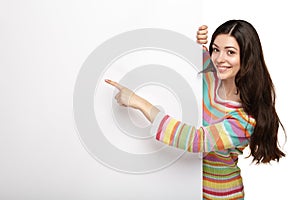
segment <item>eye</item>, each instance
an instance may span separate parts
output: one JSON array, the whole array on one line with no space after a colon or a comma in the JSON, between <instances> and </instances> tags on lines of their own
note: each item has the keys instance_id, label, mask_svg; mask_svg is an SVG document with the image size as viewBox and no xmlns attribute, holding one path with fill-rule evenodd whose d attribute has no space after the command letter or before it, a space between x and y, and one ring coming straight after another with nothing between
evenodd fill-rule
<instances>
[{"instance_id":1,"label":"eye","mask_svg":"<svg viewBox=\"0 0 300 200\"><path fill-rule=\"evenodd\" d=\"M213 52L219 52L219 49L218 49L214 47L212 49Z\"/></svg>"},{"instance_id":2,"label":"eye","mask_svg":"<svg viewBox=\"0 0 300 200\"><path fill-rule=\"evenodd\" d=\"M228 55L232 55L236 53L236 52L232 50L228 50L227 54L228 52Z\"/></svg>"}]
</instances>

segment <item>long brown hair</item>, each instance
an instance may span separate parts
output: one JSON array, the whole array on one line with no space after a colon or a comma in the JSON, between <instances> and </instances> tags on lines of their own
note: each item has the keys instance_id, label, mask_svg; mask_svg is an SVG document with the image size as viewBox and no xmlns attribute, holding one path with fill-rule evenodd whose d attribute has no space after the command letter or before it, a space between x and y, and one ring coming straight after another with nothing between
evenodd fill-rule
<instances>
[{"instance_id":1,"label":"long brown hair","mask_svg":"<svg viewBox=\"0 0 300 200\"><path fill-rule=\"evenodd\" d=\"M238 43L240 48L240 60L241 64L240 69L235 78L235 83L239 93L243 108L247 114L252 116L256 121L256 123L253 134L251 136L249 145L251 152L250 154L257 163L268 163L272 160L280 161L278 160L286 155L279 149L277 136L278 134L279 125L285 130L277 114L275 107L275 98L276 98L274 86L267 68L264 58L262 48L259 37L256 30L250 23L243 20L230 20L218 27L212 36L209 48L210 56L212 53L212 45L216 37L220 34L228 34L234 37Z\"/></svg>"}]
</instances>

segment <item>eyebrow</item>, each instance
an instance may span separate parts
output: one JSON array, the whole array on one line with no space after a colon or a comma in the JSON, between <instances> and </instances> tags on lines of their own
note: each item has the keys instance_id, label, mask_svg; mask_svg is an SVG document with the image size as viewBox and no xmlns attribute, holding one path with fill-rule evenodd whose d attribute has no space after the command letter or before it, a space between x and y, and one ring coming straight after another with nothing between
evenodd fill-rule
<instances>
[{"instance_id":1,"label":"eyebrow","mask_svg":"<svg viewBox=\"0 0 300 200\"><path fill-rule=\"evenodd\" d=\"M238 50L236 47L232 46L225 46L225 49L232 48L236 50ZM214 43L212 44L218 48L220 47Z\"/></svg>"}]
</instances>

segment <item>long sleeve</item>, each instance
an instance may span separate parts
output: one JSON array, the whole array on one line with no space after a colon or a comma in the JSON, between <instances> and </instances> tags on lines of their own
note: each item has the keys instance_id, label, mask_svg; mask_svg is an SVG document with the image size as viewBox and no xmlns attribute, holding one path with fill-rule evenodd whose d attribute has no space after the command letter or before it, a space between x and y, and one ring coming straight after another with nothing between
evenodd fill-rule
<instances>
[{"instance_id":1,"label":"long sleeve","mask_svg":"<svg viewBox=\"0 0 300 200\"><path fill-rule=\"evenodd\" d=\"M156 139L166 144L192 152L206 152L215 151L233 148L243 146L247 144L254 129L255 124L255 120L251 117L246 114L242 109L237 109L227 114L225 117L224 117L219 120L214 124L197 128L193 126L179 121L165 114L163 118L161 113L157 120L160 120L160 123L155 122L159 124L156 131Z\"/></svg>"}]
</instances>

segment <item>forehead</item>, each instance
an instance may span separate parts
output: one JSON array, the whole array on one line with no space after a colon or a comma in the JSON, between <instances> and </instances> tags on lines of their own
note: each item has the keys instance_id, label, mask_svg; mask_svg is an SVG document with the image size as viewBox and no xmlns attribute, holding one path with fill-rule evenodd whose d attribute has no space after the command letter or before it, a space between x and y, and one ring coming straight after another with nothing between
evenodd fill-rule
<instances>
[{"instance_id":1,"label":"forehead","mask_svg":"<svg viewBox=\"0 0 300 200\"><path fill-rule=\"evenodd\" d=\"M218 46L218 47L222 48L235 47L233 48L239 49L239 46L235 38L234 37L227 34L221 34L217 36L214 41L213 44Z\"/></svg>"}]
</instances>

